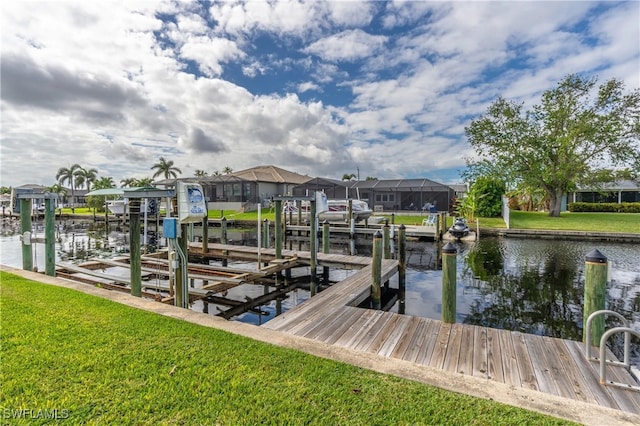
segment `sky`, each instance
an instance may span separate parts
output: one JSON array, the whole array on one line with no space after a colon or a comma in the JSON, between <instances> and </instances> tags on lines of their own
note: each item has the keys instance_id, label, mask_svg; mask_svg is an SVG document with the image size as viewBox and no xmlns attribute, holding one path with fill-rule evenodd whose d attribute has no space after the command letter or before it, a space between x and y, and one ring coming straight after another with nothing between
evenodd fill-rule
<instances>
[{"instance_id":1,"label":"sky","mask_svg":"<svg viewBox=\"0 0 640 426\"><path fill-rule=\"evenodd\" d=\"M474 155L463 130L499 97L532 106L539 101L542 92L552 88L569 73L598 78L599 83L617 77L629 90L640 87L640 2L552 2L308 1L191 2L183 1L15 1L1 2L0 161L2 187L29 184L54 185L58 169L76 164L98 170L98 177L112 177L118 185L121 179L151 177L160 157L173 161L185 177L193 177L196 170L223 171L227 166L236 171L269 164L308 176L341 179L345 174L382 179L425 178L444 183L459 183L466 159Z\"/></svg>"}]
</instances>

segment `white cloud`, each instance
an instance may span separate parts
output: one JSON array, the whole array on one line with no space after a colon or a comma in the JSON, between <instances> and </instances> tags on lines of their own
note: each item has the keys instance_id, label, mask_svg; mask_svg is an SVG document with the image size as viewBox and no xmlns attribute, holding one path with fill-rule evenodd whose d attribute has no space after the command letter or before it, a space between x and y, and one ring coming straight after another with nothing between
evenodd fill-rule
<instances>
[{"instance_id":1,"label":"white cloud","mask_svg":"<svg viewBox=\"0 0 640 426\"><path fill-rule=\"evenodd\" d=\"M2 186L29 183L52 184L57 168L78 162L118 181L127 176L150 176L150 166L161 156L172 158L188 177L196 168L211 171L229 166L237 170L261 164L273 164L313 176L339 177L360 167L363 177L438 176L445 170L464 167L463 157L470 154L463 128L499 95L531 104L569 72L578 72L625 79L629 88L640 87L639 2L359 2L283 1L215 2L205 11L199 2L120 2L37 2L4 2L0 18L2 74L0 143ZM292 92L311 94L316 102L303 102Z\"/></svg>"},{"instance_id":2,"label":"white cloud","mask_svg":"<svg viewBox=\"0 0 640 426\"><path fill-rule=\"evenodd\" d=\"M351 61L372 56L382 49L388 37L368 34L360 29L348 30L319 40L311 44L303 51L314 54L328 61Z\"/></svg>"}]
</instances>

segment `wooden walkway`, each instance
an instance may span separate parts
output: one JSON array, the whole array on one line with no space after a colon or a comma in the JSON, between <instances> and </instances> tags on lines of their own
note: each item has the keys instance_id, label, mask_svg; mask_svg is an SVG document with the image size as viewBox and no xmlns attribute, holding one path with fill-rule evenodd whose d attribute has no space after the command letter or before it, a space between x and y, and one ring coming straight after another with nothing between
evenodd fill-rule
<instances>
[{"instance_id":1,"label":"wooden walkway","mask_svg":"<svg viewBox=\"0 0 640 426\"><path fill-rule=\"evenodd\" d=\"M369 296L371 267L369 266L294 308L267 322L262 327L317 340L325 343L412 362L432 368L492 380L512 386L525 388L570 399L598 405L640 415L640 392L599 385L599 364L585 361L583 344L579 342L463 324L447 324L440 321L354 307ZM626 384L637 384L627 371L619 367L608 367L607 378ZM385 275L394 269L392 261L385 260L383 268Z\"/></svg>"}]
</instances>

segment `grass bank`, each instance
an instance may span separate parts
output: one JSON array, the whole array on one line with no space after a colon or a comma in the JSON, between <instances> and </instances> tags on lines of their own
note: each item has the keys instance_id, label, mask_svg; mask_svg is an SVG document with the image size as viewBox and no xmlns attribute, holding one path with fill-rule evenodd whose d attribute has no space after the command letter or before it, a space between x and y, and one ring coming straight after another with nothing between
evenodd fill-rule
<instances>
[{"instance_id":1,"label":"grass bank","mask_svg":"<svg viewBox=\"0 0 640 426\"><path fill-rule=\"evenodd\" d=\"M607 232L640 233L640 213L599 213L577 212L562 212L559 218L550 218L546 212L528 212L515 210L510 212L511 222L511 229L565 230L570 231ZM222 212L218 210L210 210L208 218L219 219L222 215L231 220L257 222L258 212L239 213L232 210ZM393 217L396 224L415 225L421 223L424 216L414 216L404 215L400 212ZM480 217L479 222L481 228L506 228L505 222L501 217L491 218L484 218ZM261 212L261 219L275 220L275 213L272 209ZM92 210L84 208L76 208L76 214L92 215ZM447 217L448 227L453 223L453 217ZM69 209L63 209L63 213L71 213ZM391 214L384 214L383 216L391 219Z\"/></svg>"},{"instance_id":2,"label":"grass bank","mask_svg":"<svg viewBox=\"0 0 640 426\"><path fill-rule=\"evenodd\" d=\"M571 424L562 420L493 402L463 395L251 340L243 337L142 311L78 292L27 280L12 274L0 273L1 310L2 314L0 411L11 424L53 424L49 418L6 418L7 410L56 411L64 424L211 424L230 425L263 424L373 425L378 424L552 425Z\"/></svg>"}]
</instances>

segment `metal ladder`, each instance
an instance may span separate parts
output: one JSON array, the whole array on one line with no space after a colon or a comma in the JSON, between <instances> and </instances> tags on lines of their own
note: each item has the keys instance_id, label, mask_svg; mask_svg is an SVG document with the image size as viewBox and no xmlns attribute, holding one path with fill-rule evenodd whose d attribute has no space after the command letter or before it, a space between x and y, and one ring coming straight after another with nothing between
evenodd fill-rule
<instances>
[{"instance_id":1,"label":"metal ladder","mask_svg":"<svg viewBox=\"0 0 640 426\"><path fill-rule=\"evenodd\" d=\"M618 382L612 381L606 379L606 366L609 365L623 367L634 377L635 377L631 371L631 366L629 358L631 334L640 338L640 332L630 329L628 320L618 313L610 310L598 310L590 315L587 319L585 330L585 354L587 361L600 362L600 384L612 386L635 391L640 392L640 386L636 385L631 385ZM602 335L599 346L599 357L592 357L591 336L591 324L594 318L600 315L612 315L621 320L623 326L613 328L607 331ZM618 333L624 333L624 355L623 362L610 360L606 360L606 344L609 337Z\"/></svg>"}]
</instances>

